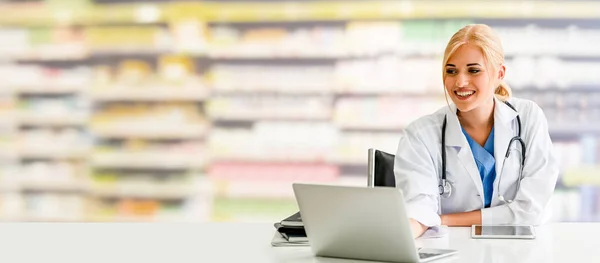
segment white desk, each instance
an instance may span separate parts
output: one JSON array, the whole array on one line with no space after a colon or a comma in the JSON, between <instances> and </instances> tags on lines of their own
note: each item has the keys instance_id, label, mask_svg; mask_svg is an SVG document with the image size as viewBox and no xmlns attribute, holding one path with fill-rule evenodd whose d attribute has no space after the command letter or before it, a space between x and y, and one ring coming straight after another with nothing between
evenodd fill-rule
<instances>
[{"instance_id":1,"label":"white desk","mask_svg":"<svg viewBox=\"0 0 600 263\"><path fill-rule=\"evenodd\" d=\"M84 223L72 224L23 223L19 224L5 223L0 225L0 257L5 262L104 262L137 262L141 263L152 262L178 263L183 262L255 262L259 263L274 262L298 263L313 262L366 262L360 261L313 257L309 247L271 247L270 244L274 231L272 224L220 224L216 223L200 224L153 224L139 223L119 224L115 223L105 224ZM534 240L474 240L469 237L469 228L451 228L448 236L440 239L417 240L419 246L459 249L459 255L450 262L577 262L600 262L600 224L586 223L548 225L537 229L538 238Z\"/></svg>"}]
</instances>

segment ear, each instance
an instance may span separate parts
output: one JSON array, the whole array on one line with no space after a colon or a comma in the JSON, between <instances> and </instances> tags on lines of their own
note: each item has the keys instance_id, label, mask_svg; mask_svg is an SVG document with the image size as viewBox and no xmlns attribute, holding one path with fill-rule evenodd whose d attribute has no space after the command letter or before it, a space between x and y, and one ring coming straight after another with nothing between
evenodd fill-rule
<instances>
[{"instance_id":1,"label":"ear","mask_svg":"<svg viewBox=\"0 0 600 263\"><path fill-rule=\"evenodd\" d=\"M505 76L506 68L504 64L503 64L499 67L498 72L498 80L503 80Z\"/></svg>"}]
</instances>

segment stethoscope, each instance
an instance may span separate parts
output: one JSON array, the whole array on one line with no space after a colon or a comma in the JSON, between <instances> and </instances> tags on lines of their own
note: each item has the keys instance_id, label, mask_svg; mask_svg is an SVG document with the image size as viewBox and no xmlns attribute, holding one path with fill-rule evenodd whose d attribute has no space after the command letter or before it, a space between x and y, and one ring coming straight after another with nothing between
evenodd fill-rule
<instances>
[{"instance_id":1,"label":"stethoscope","mask_svg":"<svg viewBox=\"0 0 600 263\"><path fill-rule=\"evenodd\" d=\"M446 174L446 166L445 135L447 120L447 115L443 121L442 132L442 143L441 147L442 161L442 171L441 180L439 186L439 193L441 197L448 198L452 195L452 187L451 183L447 181ZM503 170L506 159L510 156L510 148L513 142L518 141L521 146L522 152L520 168L519 177L517 181L517 192L520 188L520 183L522 175L523 168L525 163L526 149L525 143L521 138L521 121L519 116L516 115L518 127L517 132L517 136L514 136L510 141L508 145L503 164L502 170ZM513 200L505 200L504 196L499 194L500 183L502 178L502 171L501 172L498 179L498 187L497 191L499 195L498 199L503 202L509 203ZM516 112L518 112L513 105L506 101L504 103Z\"/></svg>"}]
</instances>

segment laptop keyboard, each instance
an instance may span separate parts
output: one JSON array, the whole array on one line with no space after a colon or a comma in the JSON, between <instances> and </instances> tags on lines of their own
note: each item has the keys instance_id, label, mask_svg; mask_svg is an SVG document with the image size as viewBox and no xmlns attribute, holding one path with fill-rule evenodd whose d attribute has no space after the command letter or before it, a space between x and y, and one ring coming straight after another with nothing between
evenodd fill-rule
<instances>
[{"instance_id":1,"label":"laptop keyboard","mask_svg":"<svg viewBox=\"0 0 600 263\"><path fill-rule=\"evenodd\" d=\"M435 253L427 253L419 252L419 258L422 259L428 259L426 258L434 257L439 255L441 254Z\"/></svg>"}]
</instances>

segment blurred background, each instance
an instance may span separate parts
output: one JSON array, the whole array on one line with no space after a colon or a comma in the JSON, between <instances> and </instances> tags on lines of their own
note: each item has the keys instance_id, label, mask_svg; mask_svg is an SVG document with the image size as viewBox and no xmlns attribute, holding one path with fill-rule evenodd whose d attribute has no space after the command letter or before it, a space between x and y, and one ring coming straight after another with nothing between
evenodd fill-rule
<instances>
[{"instance_id":1,"label":"blurred background","mask_svg":"<svg viewBox=\"0 0 600 263\"><path fill-rule=\"evenodd\" d=\"M202 1L129 0L17 0L0 2L0 221L233 221L237 222L278 221L297 211L291 182L315 182L366 186L367 148L374 147L394 154L404 126L410 122L445 105L441 75L441 54L452 33L469 23L487 23L501 35L506 54L507 78L515 96L535 100L545 111L562 171L552 201L555 221L600 221L600 173L599 164L600 106L600 1L307 1Z\"/></svg>"}]
</instances>

